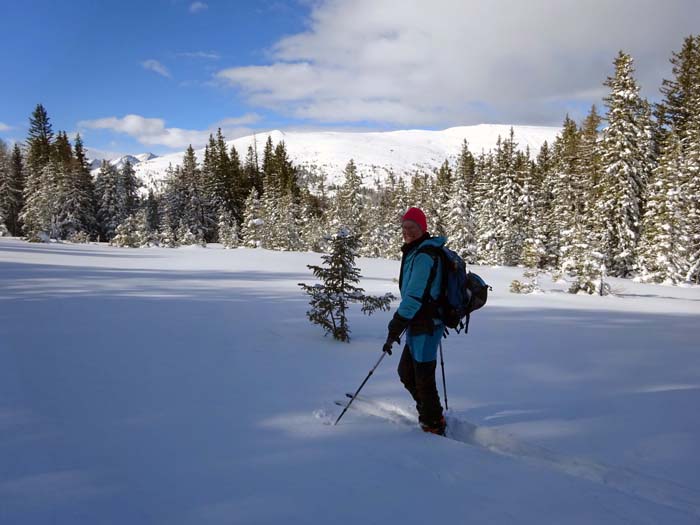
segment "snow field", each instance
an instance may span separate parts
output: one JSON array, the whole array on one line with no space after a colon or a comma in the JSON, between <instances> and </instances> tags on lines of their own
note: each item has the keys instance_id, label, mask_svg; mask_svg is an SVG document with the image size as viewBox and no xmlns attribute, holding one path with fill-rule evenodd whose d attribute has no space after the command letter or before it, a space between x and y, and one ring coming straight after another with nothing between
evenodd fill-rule
<instances>
[{"instance_id":1,"label":"snow field","mask_svg":"<svg viewBox=\"0 0 700 525\"><path fill-rule=\"evenodd\" d=\"M518 268L472 267L495 288L486 308L474 314L469 335L451 336L444 344L450 412L471 444L424 434L414 427L350 409L338 426L329 424L340 412L334 401L355 390L377 359L391 312L362 317L357 307L350 310L351 344L335 343L305 319L306 300L296 283L313 281L305 265L319 263L318 254L208 248L122 249L96 245L32 244L2 237L0 247L0 523L161 523L165 524L240 523L421 523L447 520L458 523L697 523L700 498L700 423L695 415L700 397L700 289L647 285L612 279L617 297L570 296L565 285L543 281L544 294L520 296L507 293L509 281L522 275ZM413 408L395 373L398 354L385 358L362 393L410 416ZM373 294L396 292L397 261L359 259L365 290Z\"/></svg>"}]
</instances>

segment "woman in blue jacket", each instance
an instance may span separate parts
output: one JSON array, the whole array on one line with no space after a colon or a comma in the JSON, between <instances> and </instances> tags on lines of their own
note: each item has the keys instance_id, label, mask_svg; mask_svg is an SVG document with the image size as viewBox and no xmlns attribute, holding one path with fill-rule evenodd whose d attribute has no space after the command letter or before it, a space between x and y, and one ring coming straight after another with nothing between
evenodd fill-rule
<instances>
[{"instance_id":1,"label":"woman in blue jacket","mask_svg":"<svg viewBox=\"0 0 700 525\"><path fill-rule=\"evenodd\" d=\"M398 368L399 377L416 402L421 427L425 431L443 435L445 430L445 422L435 380L437 350L444 330L444 324L430 310L430 299L436 300L439 296L442 273L442 260L429 254L430 247L440 248L447 240L443 237L431 237L427 230L427 220L421 209L413 207L409 209L402 218L402 232L404 241L399 283L402 300L397 311L388 326L388 335L384 350L390 354L392 342L400 343L400 336L406 330L406 342ZM430 279L431 271L435 275ZM426 289L430 281L430 290Z\"/></svg>"}]
</instances>

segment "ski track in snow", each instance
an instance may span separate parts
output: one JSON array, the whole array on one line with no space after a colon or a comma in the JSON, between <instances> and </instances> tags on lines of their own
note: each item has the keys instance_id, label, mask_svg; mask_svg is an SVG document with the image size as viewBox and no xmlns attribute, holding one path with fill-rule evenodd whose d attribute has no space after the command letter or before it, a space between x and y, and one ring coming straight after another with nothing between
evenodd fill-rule
<instances>
[{"instance_id":1,"label":"ski track in snow","mask_svg":"<svg viewBox=\"0 0 700 525\"><path fill-rule=\"evenodd\" d=\"M493 453L523 461L536 466L561 472L571 476L607 486L623 493L700 517L700 492L684 485L659 478L652 477L629 469L607 465L582 458L564 456L544 447L526 443L512 435L497 429L480 426L448 413L446 415L447 425L446 438L457 442L487 450ZM390 421L394 423L416 428L418 424L416 415L392 403L357 396L349 408L361 413ZM332 424L338 414L325 423Z\"/></svg>"}]
</instances>

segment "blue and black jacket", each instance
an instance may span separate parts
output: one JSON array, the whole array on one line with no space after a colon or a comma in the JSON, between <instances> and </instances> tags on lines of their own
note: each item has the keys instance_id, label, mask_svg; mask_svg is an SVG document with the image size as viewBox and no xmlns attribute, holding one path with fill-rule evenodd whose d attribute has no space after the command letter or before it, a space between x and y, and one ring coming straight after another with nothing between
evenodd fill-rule
<instances>
[{"instance_id":1,"label":"blue and black jacket","mask_svg":"<svg viewBox=\"0 0 700 525\"><path fill-rule=\"evenodd\" d=\"M415 360L421 362L432 361L436 359L437 349L444 327L441 320L430 313L430 302L439 299L443 271L441 258L436 259L421 249L428 247L441 248L447 240L443 237L431 237L427 234L419 239L402 247L403 254L402 258L399 282L401 301L397 313L402 317L409 320L409 327L407 333L407 343ZM436 272L431 285L430 290L426 290L431 272L437 263Z\"/></svg>"}]
</instances>

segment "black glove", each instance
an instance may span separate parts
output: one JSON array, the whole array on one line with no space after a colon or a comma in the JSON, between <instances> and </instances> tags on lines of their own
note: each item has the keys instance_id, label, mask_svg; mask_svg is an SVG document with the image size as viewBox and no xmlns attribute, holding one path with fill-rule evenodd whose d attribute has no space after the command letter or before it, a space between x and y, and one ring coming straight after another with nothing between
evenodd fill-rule
<instances>
[{"instance_id":1,"label":"black glove","mask_svg":"<svg viewBox=\"0 0 700 525\"><path fill-rule=\"evenodd\" d=\"M397 311L388 325L388 333L386 341L383 347L383 351L389 353L391 356L391 347L393 342L400 343L400 336L408 326L410 320L400 316Z\"/></svg>"},{"instance_id":2,"label":"black glove","mask_svg":"<svg viewBox=\"0 0 700 525\"><path fill-rule=\"evenodd\" d=\"M390 355L392 355L392 342L390 341L388 341L384 343L382 350Z\"/></svg>"}]
</instances>

